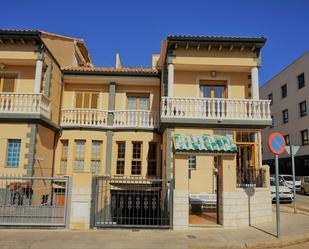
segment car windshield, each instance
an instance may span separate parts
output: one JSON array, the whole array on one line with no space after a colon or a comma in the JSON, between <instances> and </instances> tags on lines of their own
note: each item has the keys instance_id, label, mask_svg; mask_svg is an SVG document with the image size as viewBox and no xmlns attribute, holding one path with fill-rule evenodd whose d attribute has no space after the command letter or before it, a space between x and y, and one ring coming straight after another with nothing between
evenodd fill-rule
<instances>
[{"instance_id":1,"label":"car windshield","mask_svg":"<svg viewBox=\"0 0 309 249\"><path fill-rule=\"evenodd\" d=\"M291 176L283 176L283 179L286 181L293 181L293 177Z\"/></svg>"},{"instance_id":2,"label":"car windshield","mask_svg":"<svg viewBox=\"0 0 309 249\"><path fill-rule=\"evenodd\" d=\"M270 184L271 186L275 186L276 184L275 180L270 180ZM279 182L279 186L284 186L282 182L280 180Z\"/></svg>"}]
</instances>

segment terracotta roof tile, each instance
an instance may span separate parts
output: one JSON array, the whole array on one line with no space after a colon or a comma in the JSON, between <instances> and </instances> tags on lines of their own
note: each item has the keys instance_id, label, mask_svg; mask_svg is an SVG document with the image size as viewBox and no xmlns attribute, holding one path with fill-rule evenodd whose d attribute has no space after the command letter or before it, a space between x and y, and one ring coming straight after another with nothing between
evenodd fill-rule
<instances>
[{"instance_id":1,"label":"terracotta roof tile","mask_svg":"<svg viewBox=\"0 0 309 249\"><path fill-rule=\"evenodd\" d=\"M120 73L139 73L154 74L158 74L158 70L150 68L118 68L92 67L67 67L62 69L65 71L76 72L93 72Z\"/></svg>"}]
</instances>

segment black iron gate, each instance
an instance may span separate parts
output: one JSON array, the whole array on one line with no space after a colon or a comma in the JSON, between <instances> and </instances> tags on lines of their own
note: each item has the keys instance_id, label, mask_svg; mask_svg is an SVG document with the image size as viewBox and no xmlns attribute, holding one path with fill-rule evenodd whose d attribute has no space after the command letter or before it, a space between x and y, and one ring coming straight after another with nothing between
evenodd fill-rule
<instances>
[{"instance_id":1,"label":"black iron gate","mask_svg":"<svg viewBox=\"0 0 309 249\"><path fill-rule=\"evenodd\" d=\"M162 179L120 178L94 177L94 192L93 197L94 203L94 226L99 227L152 227L169 228L170 224L171 196L172 185L170 181Z\"/></svg>"}]
</instances>

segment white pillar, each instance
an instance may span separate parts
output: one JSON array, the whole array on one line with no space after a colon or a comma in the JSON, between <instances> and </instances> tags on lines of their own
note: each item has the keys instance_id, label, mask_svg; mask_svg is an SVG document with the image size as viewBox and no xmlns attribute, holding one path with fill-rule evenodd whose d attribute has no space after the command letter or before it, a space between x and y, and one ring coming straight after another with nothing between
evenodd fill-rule
<instances>
[{"instance_id":1,"label":"white pillar","mask_svg":"<svg viewBox=\"0 0 309 249\"><path fill-rule=\"evenodd\" d=\"M41 87L42 74L43 64L43 60L41 59L37 59L36 63L35 78L34 93L40 93Z\"/></svg>"},{"instance_id":2,"label":"white pillar","mask_svg":"<svg viewBox=\"0 0 309 249\"><path fill-rule=\"evenodd\" d=\"M253 67L251 70L251 83L252 95L252 99L255 100L259 100L259 82L258 73L258 69L257 67Z\"/></svg>"},{"instance_id":3,"label":"white pillar","mask_svg":"<svg viewBox=\"0 0 309 249\"><path fill-rule=\"evenodd\" d=\"M174 65L172 64L168 64L168 97L173 97L174 79Z\"/></svg>"}]
</instances>

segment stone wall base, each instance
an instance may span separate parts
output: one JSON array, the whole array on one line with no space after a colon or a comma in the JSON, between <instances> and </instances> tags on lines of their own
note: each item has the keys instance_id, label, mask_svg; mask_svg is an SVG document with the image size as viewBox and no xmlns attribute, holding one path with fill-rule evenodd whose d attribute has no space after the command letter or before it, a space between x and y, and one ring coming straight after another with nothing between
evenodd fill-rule
<instances>
[{"instance_id":1,"label":"stone wall base","mask_svg":"<svg viewBox=\"0 0 309 249\"><path fill-rule=\"evenodd\" d=\"M188 230L189 216L189 198L188 200L189 192L187 191L182 191L174 190L173 195L173 229L176 230Z\"/></svg>"},{"instance_id":2,"label":"stone wall base","mask_svg":"<svg viewBox=\"0 0 309 249\"><path fill-rule=\"evenodd\" d=\"M251 188L245 189L239 188L234 192L224 192L219 195L219 220L220 224L226 227L236 227L247 226L272 221L272 217L271 194L269 188Z\"/></svg>"}]
</instances>

